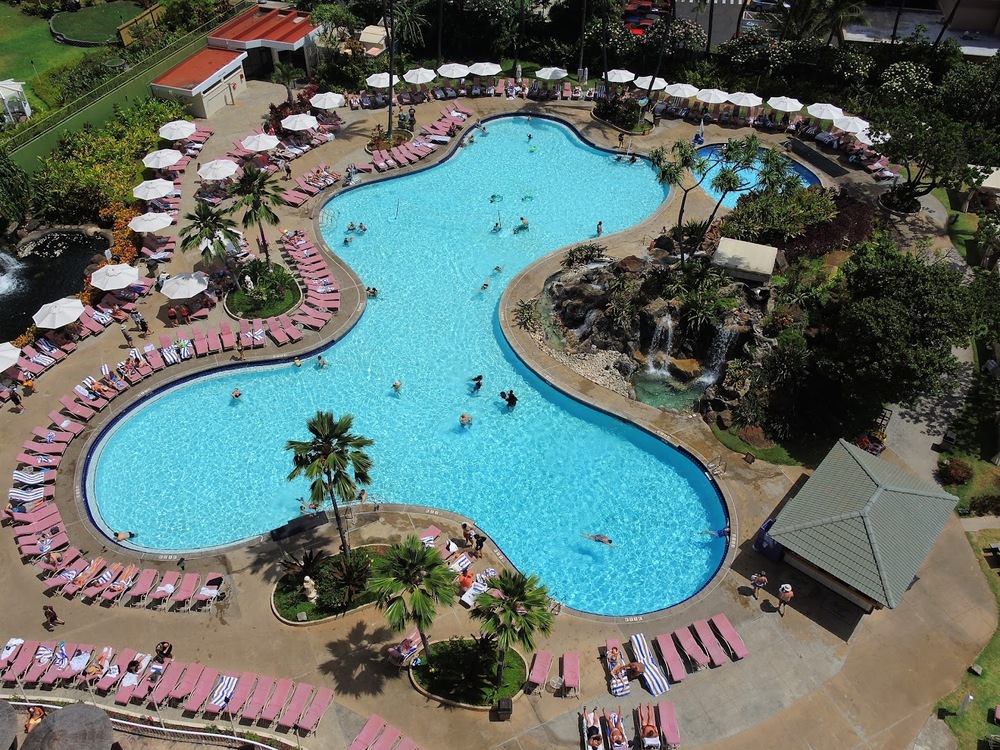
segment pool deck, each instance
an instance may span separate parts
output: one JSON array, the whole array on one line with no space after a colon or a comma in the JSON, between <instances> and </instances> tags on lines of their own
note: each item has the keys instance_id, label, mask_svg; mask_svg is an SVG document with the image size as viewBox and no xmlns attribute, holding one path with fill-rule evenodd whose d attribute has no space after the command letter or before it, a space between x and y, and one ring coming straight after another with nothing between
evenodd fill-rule
<instances>
[{"instance_id":1,"label":"pool deck","mask_svg":"<svg viewBox=\"0 0 1000 750\"><path fill-rule=\"evenodd\" d=\"M315 737L301 741L306 748L346 749L371 713L376 711L425 748L521 748L580 747L578 713L582 705L614 707L596 651L609 636L623 640L636 631L651 637L725 611L751 651L744 661L693 674L663 697L675 703L685 748L908 748L931 716L936 700L951 691L997 627L996 604L957 519L949 522L899 609L861 617L851 605L783 565L763 562L749 546L753 533L806 476L801 468L746 463L720 446L700 419L661 412L592 384L548 357L530 338L503 321L515 350L551 383L601 409L625 417L709 460L721 454L729 466L721 482L735 525L727 562L707 590L682 606L641 618L603 618L562 611L551 636L538 643L556 653L580 651L582 682L579 699L557 697L545 689L516 700L511 722L491 722L489 714L445 708L423 699L381 655L394 639L380 614L369 608L321 625L291 628L274 619L268 605L282 547L266 540L227 553L187 559L186 571L224 570L232 576L234 593L206 614L99 607L45 596L32 568L21 565L11 538L0 543L0 594L8 604L4 633L29 638L44 637L40 606L51 601L67 624L54 634L62 640L148 649L163 638L173 642L177 658L227 670L244 670L331 686L337 697ZM0 435L8 446L17 446L75 384L125 352L121 336L114 330L83 342L76 353L37 380L38 392L26 398L24 415L0 414ZM95 534L77 505L81 451L95 431L91 426L67 451L57 488L59 506L76 547L114 559L136 559ZM389 541L433 523L458 536L460 518L412 507L366 507L351 524L352 544ZM249 92L209 122L217 131L203 151L200 162L223 155L232 141L247 135L268 102L284 99L284 87L252 82ZM299 349L268 347L248 354L248 362L290 357L341 336L364 313L364 283L334 257L342 289L342 311L321 334L307 332ZM324 161L339 172L348 162L365 160L362 146L375 123L385 121L385 112L342 111L347 123L339 138L291 163L296 176ZM498 99L461 101L483 117L519 109L547 112L572 122L587 139L611 149L618 135L592 119L586 104L514 102ZM641 254L660 227L674 221L677 201L671 201L637 227L603 238L615 255ZM232 362L229 354L192 361L160 372L114 402L113 411L170 379ZM553 256L539 260L516 277L504 293L504 301L533 297L559 261ZM460 605L442 612L431 631L436 640L478 630ZM643 151L691 136L694 126L666 120L652 135L635 141ZM318 238L317 199L300 208L281 210L282 229L303 228ZM290 552L323 544L332 549L335 529L327 526L284 543ZM159 450L203 450L212 429L198 435L165 435ZM166 326L163 299L154 293L140 305L156 339ZM798 593L784 618L775 614L776 587L787 580ZM749 597L749 574L763 567L772 583L759 602ZM178 251L167 271L191 270L199 256ZM638 682L621 705L627 710L651 699ZM869 176L853 173L844 179L854 191L873 190ZM689 216L712 210L708 197L691 195ZM435 119L442 106L432 103L417 106L418 122ZM724 131L709 126L706 143L749 131ZM16 468L15 449L0 455L0 471ZM185 185L181 214L194 209L193 188ZM175 569L175 557L143 559L163 569ZM503 564L493 545L487 545L487 565ZM158 481L136 465L136 483ZM56 690L55 694L82 698L80 691ZM181 718L178 709L163 709L164 717ZM766 144L783 140L783 136L760 136ZM905 466L908 456L885 455ZM207 325L222 319L217 308Z\"/></svg>"}]
</instances>

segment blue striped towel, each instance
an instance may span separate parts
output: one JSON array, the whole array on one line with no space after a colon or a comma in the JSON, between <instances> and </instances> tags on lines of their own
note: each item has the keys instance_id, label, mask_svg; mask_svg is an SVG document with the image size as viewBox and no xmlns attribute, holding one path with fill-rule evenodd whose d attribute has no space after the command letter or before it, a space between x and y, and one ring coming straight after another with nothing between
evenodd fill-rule
<instances>
[{"instance_id":1,"label":"blue striped towel","mask_svg":"<svg viewBox=\"0 0 1000 750\"><path fill-rule=\"evenodd\" d=\"M227 705L235 689L238 680L237 676L223 675L216 686L209 700L209 706L221 709Z\"/></svg>"},{"instance_id":2,"label":"blue striped towel","mask_svg":"<svg viewBox=\"0 0 1000 750\"><path fill-rule=\"evenodd\" d=\"M42 471L33 472L19 471L15 470L13 473L13 481L28 485L39 485L45 482L46 478L46 474Z\"/></svg>"},{"instance_id":3,"label":"blue striped towel","mask_svg":"<svg viewBox=\"0 0 1000 750\"><path fill-rule=\"evenodd\" d=\"M649 692L655 697L670 689L669 684L664 676L650 650L644 634L639 633L631 636L630 641L637 660L644 665L643 680Z\"/></svg>"},{"instance_id":4,"label":"blue striped towel","mask_svg":"<svg viewBox=\"0 0 1000 750\"><path fill-rule=\"evenodd\" d=\"M54 655L54 668L57 670L64 670L69 663L70 658L65 649L65 641L61 641Z\"/></svg>"}]
</instances>

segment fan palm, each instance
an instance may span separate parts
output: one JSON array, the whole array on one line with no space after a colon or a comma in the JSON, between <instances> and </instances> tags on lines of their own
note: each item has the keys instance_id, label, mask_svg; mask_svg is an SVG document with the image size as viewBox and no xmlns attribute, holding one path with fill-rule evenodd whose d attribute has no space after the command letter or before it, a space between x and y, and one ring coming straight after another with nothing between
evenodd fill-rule
<instances>
[{"instance_id":1,"label":"fan palm","mask_svg":"<svg viewBox=\"0 0 1000 750\"><path fill-rule=\"evenodd\" d=\"M283 85L286 89L287 101L290 105L293 101L293 86L296 81L306 76L306 72L290 63L284 62L277 62L274 67L274 71L272 75L272 82Z\"/></svg>"},{"instance_id":2,"label":"fan palm","mask_svg":"<svg viewBox=\"0 0 1000 750\"><path fill-rule=\"evenodd\" d=\"M236 248L240 242L240 237L236 229L236 224L222 211L214 209L207 203L198 200L194 212L184 215L185 226L178 232L181 238L181 249L184 251L203 246L202 257L206 264L210 264L214 258L221 257L228 267L229 263L229 254L226 247L227 242Z\"/></svg>"},{"instance_id":3,"label":"fan palm","mask_svg":"<svg viewBox=\"0 0 1000 750\"><path fill-rule=\"evenodd\" d=\"M382 610L393 632L401 632L411 623L418 629L426 660L430 663L431 655L426 633L436 617L438 604L450 606L458 592L454 572L446 566L438 550L424 545L414 534L399 542L391 545L384 556L375 559L368 588L378 596L377 606Z\"/></svg>"},{"instance_id":4,"label":"fan palm","mask_svg":"<svg viewBox=\"0 0 1000 750\"><path fill-rule=\"evenodd\" d=\"M274 227L280 222L274 208L283 204L279 188L270 181L270 175L249 163L230 191L238 198L230 210L235 213L243 209L242 226L247 229L256 224L259 231L258 242L268 267L270 267L269 245L264 230L264 223Z\"/></svg>"},{"instance_id":5,"label":"fan palm","mask_svg":"<svg viewBox=\"0 0 1000 750\"><path fill-rule=\"evenodd\" d=\"M289 482L303 475L311 481L311 499L317 506L329 499L333 508L337 527L341 540L341 559L345 561L350 551L339 507L338 501L347 502L357 497L358 485L370 485L371 459L364 449L374 444L373 440L351 432L354 417L350 414L342 415L338 420L332 413L320 411L306 422L311 438L306 441L289 440L285 449L293 452L293 470L288 476Z\"/></svg>"},{"instance_id":6,"label":"fan palm","mask_svg":"<svg viewBox=\"0 0 1000 750\"><path fill-rule=\"evenodd\" d=\"M478 595L470 614L472 618L480 621L480 628L483 635L496 639L498 658L496 681L502 683L507 651L516 644L528 651L535 650L535 634L549 635L555 619L550 610L547 589L535 575L526 576L519 571L504 569L500 575L487 581L489 590Z\"/></svg>"},{"instance_id":7,"label":"fan palm","mask_svg":"<svg viewBox=\"0 0 1000 750\"><path fill-rule=\"evenodd\" d=\"M710 227L717 213L723 202L729 193L745 189L748 185L741 179L735 167L726 165L713 178L710 184L713 191L717 192L720 196L712 212L707 221L707 226Z\"/></svg>"}]
</instances>

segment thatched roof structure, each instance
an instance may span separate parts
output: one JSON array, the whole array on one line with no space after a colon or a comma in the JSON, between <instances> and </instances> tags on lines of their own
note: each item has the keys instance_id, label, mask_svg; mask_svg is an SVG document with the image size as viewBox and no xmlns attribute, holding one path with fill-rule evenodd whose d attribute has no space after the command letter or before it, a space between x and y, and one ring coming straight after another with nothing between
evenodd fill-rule
<instances>
[{"instance_id":1,"label":"thatched roof structure","mask_svg":"<svg viewBox=\"0 0 1000 750\"><path fill-rule=\"evenodd\" d=\"M22 746L22 750L110 750L115 740L111 721L105 712L93 705L78 703L50 713L27 737Z\"/></svg>"}]
</instances>

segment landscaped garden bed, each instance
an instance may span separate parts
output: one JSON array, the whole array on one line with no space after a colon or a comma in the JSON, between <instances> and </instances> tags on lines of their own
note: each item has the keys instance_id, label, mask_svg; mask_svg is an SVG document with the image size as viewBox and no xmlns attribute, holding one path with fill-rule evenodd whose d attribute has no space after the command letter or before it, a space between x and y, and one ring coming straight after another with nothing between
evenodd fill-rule
<instances>
[{"instance_id":1,"label":"landscaped garden bed","mask_svg":"<svg viewBox=\"0 0 1000 750\"><path fill-rule=\"evenodd\" d=\"M500 698L513 698L520 693L527 678L527 666L523 657L513 649L506 651L502 682L498 686L495 681L498 655L494 641L486 638L455 638L430 644L431 660L423 658L409 670L415 687L431 696L451 703L484 708L494 705Z\"/></svg>"},{"instance_id":2,"label":"landscaped garden bed","mask_svg":"<svg viewBox=\"0 0 1000 750\"><path fill-rule=\"evenodd\" d=\"M272 265L269 269L263 261L252 261L238 271L239 285L226 297L226 306L231 313L240 318L266 318L285 313L297 304L301 297L301 292L295 280L283 266ZM245 283L249 277L251 284Z\"/></svg>"},{"instance_id":3,"label":"landscaped garden bed","mask_svg":"<svg viewBox=\"0 0 1000 750\"><path fill-rule=\"evenodd\" d=\"M293 558L283 565L288 572L279 579L272 594L273 609L283 619L292 622L303 622L298 618L302 612L306 615L305 622L316 622L341 615L376 601L377 596L365 588L370 573L372 561L384 553L385 548L380 546L352 548L349 569L349 580L358 593L348 601L347 586L340 555L330 556L323 552L308 551L298 558ZM309 602L302 585L306 574L313 579L318 594L316 602Z\"/></svg>"}]
</instances>

